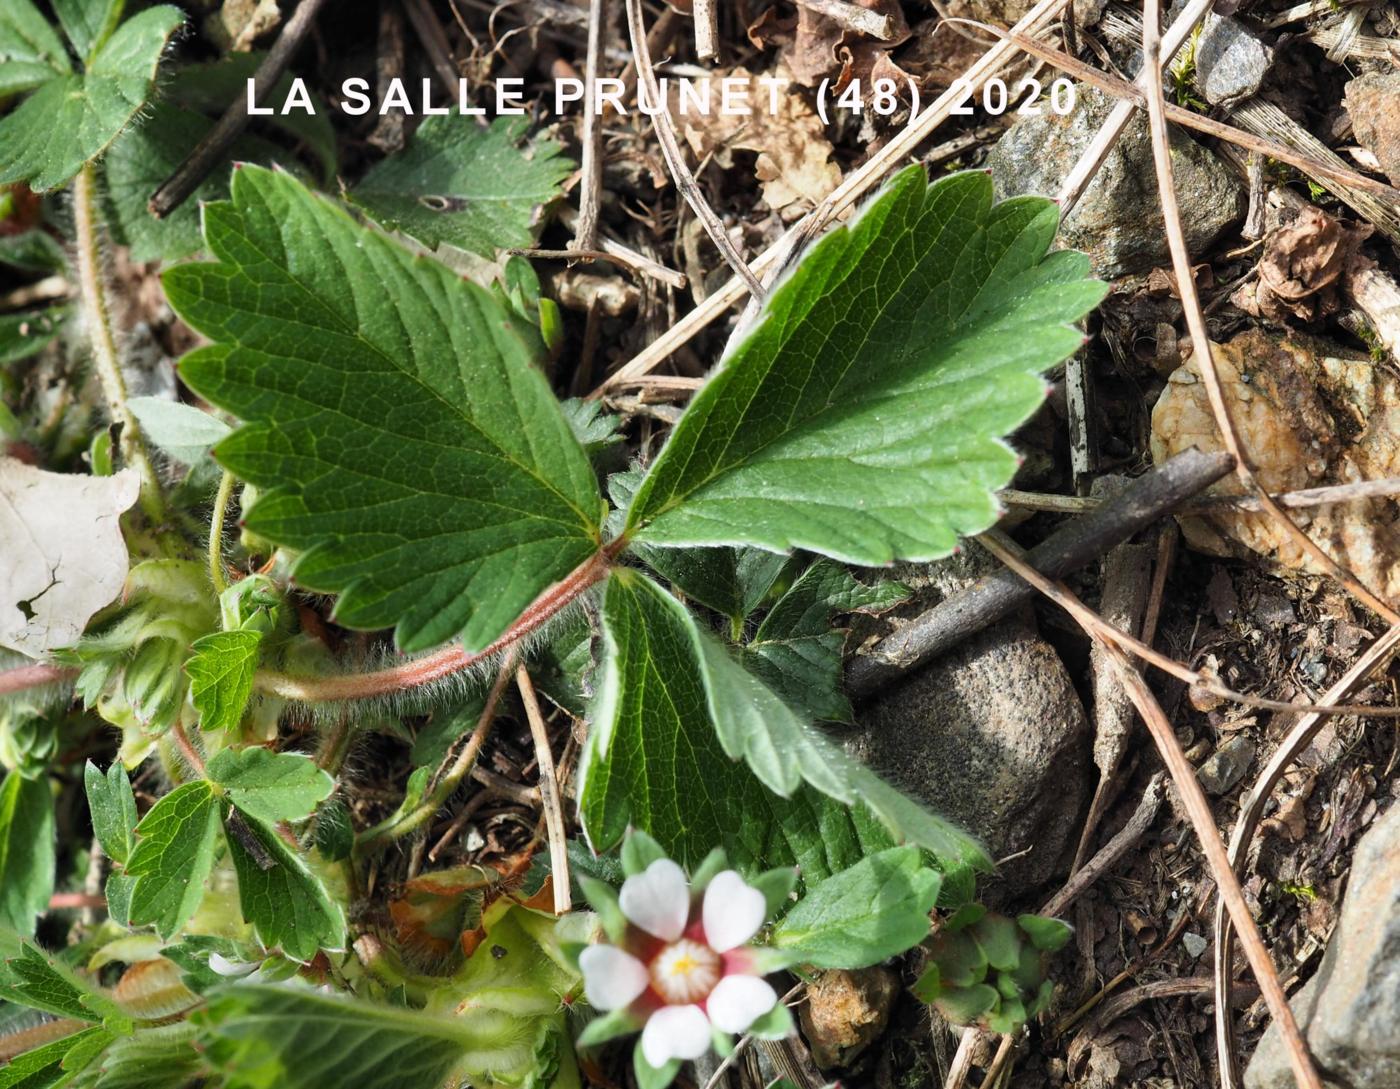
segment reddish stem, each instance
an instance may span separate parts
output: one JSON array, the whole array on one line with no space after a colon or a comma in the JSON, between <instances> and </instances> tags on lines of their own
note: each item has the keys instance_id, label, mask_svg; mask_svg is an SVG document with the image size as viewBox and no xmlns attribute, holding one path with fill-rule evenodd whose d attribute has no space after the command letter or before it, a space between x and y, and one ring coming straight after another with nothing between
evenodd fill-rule
<instances>
[{"instance_id":1,"label":"reddish stem","mask_svg":"<svg viewBox=\"0 0 1400 1089\"><path fill-rule=\"evenodd\" d=\"M69 681L77 676L78 670L45 663L37 663L9 670L0 673L0 695L8 694L46 685Z\"/></svg>"},{"instance_id":2,"label":"reddish stem","mask_svg":"<svg viewBox=\"0 0 1400 1089\"><path fill-rule=\"evenodd\" d=\"M592 556L563 579L540 594L498 639L481 651L471 652L459 645L450 645L432 653L390 668L369 673L328 676L297 676L260 670L255 679L256 690L286 699L304 702L330 702L372 698L425 685L467 669L522 641L607 576L613 559L625 544L620 538Z\"/></svg>"},{"instance_id":3,"label":"reddish stem","mask_svg":"<svg viewBox=\"0 0 1400 1089\"><path fill-rule=\"evenodd\" d=\"M63 909L82 909L86 908L103 909L107 908L107 901L104 896L72 892L62 892L53 894L50 898L48 906L50 910Z\"/></svg>"}]
</instances>

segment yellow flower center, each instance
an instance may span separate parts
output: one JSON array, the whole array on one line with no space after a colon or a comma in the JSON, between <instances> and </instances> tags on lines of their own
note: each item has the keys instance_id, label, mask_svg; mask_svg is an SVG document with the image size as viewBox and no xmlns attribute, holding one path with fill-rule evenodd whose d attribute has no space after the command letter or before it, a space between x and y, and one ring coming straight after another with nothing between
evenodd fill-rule
<instances>
[{"instance_id":1,"label":"yellow flower center","mask_svg":"<svg viewBox=\"0 0 1400 1089\"><path fill-rule=\"evenodd\" d=\"M697 1002L705 998L718 982L721 974L720 956L707 946L689 939L682 939L663 948L653 959L650 965L651 982L658 994L669 1004L679 1005Z\"/></svg>"}]
</instances>

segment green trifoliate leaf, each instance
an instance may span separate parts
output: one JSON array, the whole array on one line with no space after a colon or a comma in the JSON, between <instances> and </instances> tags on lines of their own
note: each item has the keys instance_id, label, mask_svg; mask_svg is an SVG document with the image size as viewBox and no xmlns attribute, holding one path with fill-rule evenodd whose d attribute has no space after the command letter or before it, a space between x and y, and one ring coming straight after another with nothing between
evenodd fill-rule
<instances>
[{"instance_id":1,"label":"green trifoliate leaf","mask_svg":"<svg viewBox=\"0 0 1400 1089\"><path fill-rule=\"evenodd\" d=\"M881 581L873 585L862 584L837 564L822 560L812 564L774 606L744 649L744 664L789 703L818 720L852 722L852 711L841 685L846 630L832 627L835 614L885 610L908 597L908 589L894 581Z\"/></svg>"},{"instance_id":2,"label":"green trifoliate leaf","mask_svg":"<svg viewBox=\"0 0 1400 1089\"><path fill-rule=\"evenodd\" d=\"M252 694L259 649L264 633L251 627L209 634L192 643L193 654L184 667L189 678L191 699L200 716L200 727L206 730L232 730L239 726Z\"/></svg>"},{"instance_id":3,"label":"green trifoliate leaf","mask_svg":"<svg viewBox=\"0 0 1400 1089\"><path fill-rule=\"evenodd\" d=\"M222 749L208 764L208 777L227 791L230 801L250 816L264 821L299 820L308 816L334 790L334 780L307 755L275 751L255 747Z\"/></svg>"},{"instance_id":4,"label":"green trifoliate leaf","mask_svg":"<svg viewBox=\"0 0 1400 1089\"><path fill-rule=\"evenodd\" d=\"M219 821L219 808L212 783L202 780L185 784L161 798L136 827L137 843L125 868L128 876L137 879L130 898L129 917L133 925L153 924L162 938L170 939L195 911L204 895L204 885L211 869Z\"/></svg>"},{"instance_id":5,"label":"green trifoliate leaf","mask_svg":"<svg viewBox=\"0 0 1400 1089\"><path fill-rule=\"evenodd\" d=\"M310 961L320 949L343 950L345 943L345 914L303 860L269 827L249 814L237 829L231 824L226 838L238 877L240 902L243 916L254 927L260 941L269 949L280 948L289 958L304 963Z\"/></svg>"},{"instance_id":6,"label":"green trifoliate leaf","mask_svg":"<svg viewBox=\"0 0 1400 1089\"><path fill-rule=\"evenodd\" d=\"M89 760L84 767L84 781L93 829L106 854L117 864L125 865L135 844L134 832L138 821L138 812L129 777L125 768L119 761L114 761L105 775Z\"/></svg>"},{"instance_id":7,"label":"green trifoliate leaf","mask_svg":"<svg viewBox=\"0 0 1400 1089\"><path fill-rule=\"evenodd\" d=\"M182 13L172 6L152 7L121 24L92 59L81 76L70 71L44 81L15 111L0 120L0 182L26 181L36 191L52 190L70 179L85 163L101 154L132 120L147 100L166 41L185 19ZM10 3L26 4L28 0L6 0Z\"/></svg>"},{"instance_id":8,"label":"green trifoliate leaf","mask_svg":"<svg viewBox=\"0 0 1400 1089\"><path fill-rule=\"evenodd\" d=\"M1017 459L1001 438L1029 416L1046 396L1041 372L1072 352L1083 338L1071 325L1101 300L1106 286L1087 279L1088 259L1067 250L1046 255L1058 224L1055 205L1041 198L1020 198L993 206L991 180L980 172L956 175L927 186L921 168L912 167L898 175L857 220L823 237L768 299L759 319L689 406L638 492L626 522L638 542L676 546L748 544L780 552L800 547L853 563L881 566L895 559L930 560L949 555L959 535L979 532L994 523L998 510L993 491L1010 481Z\"/></svg>"},{"instance_id":9,"label":"green trifoliate leaf","mask_svg":"<svg viewBox=\"0 0 1400 1089\"><path fill-rule=\"evenodd\" d=\"M520 146L527 123L526 118L504 117L483 128L468 118L456 114L426 118L403 151L374 166L350 194L351 199L388 228L404 232L432 248L446 244L490 257L499 249L529 246L535 237L541 206L558 197L560 184L574 167L554 141L537 140L524 151Z\"/></svg>"},{"instance_id":10,"label":"green trifoliate leaf","mask_svg":"<svg viewBox=\"0 0 1400 1089\"><path fill-rule=\"evenodd\" d=\"M193 464L206 454L212 446L230 434L231 428L213 415L188 404L156 397L136 397L129 400L128 404L149 441L173 458L186 464Z\"/></svg>"},{"instance_id":11,"label":"green trifoliate leaf","mask_svg":"<svg viewBox=\"0 0 1400 1089\"><path fill-rule=\"evenodd\" d=\"M0 926L26 936L34 935L38 915L46 911L55 883L55 831L53 795L46 774L30 779L12 770L0 785Z\"/></svg>"},{"instance_id":12,"label":"green trifoliate leaf","mask_svg":"<svg viewBox=\"0 0 1400 1089\"><path fill-rule=\"evenodd\" d=\"M897 847L881 852L828 879L801 899L774 928L770 944L790 954L794 961L828 968L856 968L868 966L911 948L929 935L930 914L937 898L940 877L925 865L919 851L912 847Z\"/></svg>"},{"instance_id":13,"label":"green trifoliate leaf","mask_svg":"<svg viewBox=\"0 0 1400 1089\"><path fill-rule=\"evenodd\" d=\"M44 1089L58 1085L91 1063L98 1053L114 1039L113 1035L101 1027L92 1026L20 1054L0 1069L0 1089Z\"/></svg>"},{"instance_id":14,"label":"green trifoliate leaf","mask_svg":"<svg viewBox=\"0 0 1400 1089\"><path fill-rule=\"evenodd\" d=\"M122 1012L115 1002L96 991L83 981L69 968L28 942L23 942L18 954L0 963L0 999L64 1017L99 1023L105 1018L122 1019Z\"/></svg>"},{"instance_id":15,"label":"green trifoliate leaf","mask_svg":"<svg viewBox=\"0 0 1400 1089\"><path fill-rule=\"evenodd\" d=\"M447 1083L469 1055L486 1053L502 1043L470 1018L439 1016L425 1012L325 996L302 986L236 985L212 996L205 1011L195 1016L204 1030L207 1057L224 1075L227 1089L323 1089L327 1086L352 1085L359 1089L402 1089L406 1086L439 1086Z\"/></svg>"},{"instance_id":16,"label":"green trifoliate leaf","mask_svg":"<svg viewBox=\"0 0 1400 1089\"><path fill-rule=\"evenodd\" d=\"M114 31L121 17L126 0L51 0L55 12L69 40L78 56L86 62Z\"/></svg>"},{"instance_id":17,"label":"green trifoliate leaf","mask_svg":"<svg viewBox=\"0 0 1400 1089\"><path fill-rule=\"evenodd\" d=\"M244 520L251 531L302 552L294 575L307 588L339 593L336 620L357 629L395 626L400 647L418 650L458 636L474 650L492 643L541 591L586 561L598 549L601 502L591 467L533 359L532 332L510 318L496 298L430 259L417 258L285 175L247 166L235 172L232 201L205 207L205 237L216 261L177 267L165 274L166 294L185 320L217 343L186 356L180 370L194 390L249 423L215 448L221 462L265 491Z\"/></svg>"},{"instance_id":18,"label":"green trifoliate leaf","mask_svg":"<svg viewBox=\"0 0 1400 1089\"><path fill-rule=\"evenodd\" d=\"M633 571L615 571L603 602L605 644L590 735L581 773L579 797L581 820L593 846L600 851L620 841L629 824L645 830L673 857L687 865L697 865L715 845L723 845L738 868L752 874L774 865L800 865L809 885L859 860L866 850L890 846L890 839L860 804L850 807L794 782L787 798L767 791L749 769L726 753L716 736L695 625L684 608L649 579Z\"/></svg>"},{"instance_id":19,"label":"green trifoliate leaf","mask_svg":"<svg viewBox=\"0 0 1400 1089\"><path fill-rule=\"evenodd\" d=\"M31 0L8 0L0 9L0 98L37 87L55 77L71 73L71 65L61 40Z\"/></svg>"}]
</instances>

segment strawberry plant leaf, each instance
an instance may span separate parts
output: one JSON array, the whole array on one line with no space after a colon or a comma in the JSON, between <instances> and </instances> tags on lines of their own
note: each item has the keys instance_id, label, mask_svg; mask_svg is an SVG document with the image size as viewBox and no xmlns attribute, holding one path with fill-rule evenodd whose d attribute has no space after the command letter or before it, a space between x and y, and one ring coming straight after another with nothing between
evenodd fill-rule
<instances>
[{"instance_id":1,"label":"strawberry plant leaf","mask_svg":"<svg viewBox=\"0 0 1400 1089\"><path fill-rule=\"evenodd\" d=\"M490 258L499 249L528 246L534 241L541 206L558 197L560 184L574 168L556 141L534 140L525 151L520 147L528 120L522 117L501 117L485 128L456 114L427 117L403 150L374 166L351 192L349 197L385 227L406 233L433 249L445 243Z\"/></svg>"},{"instance_id":2,"label":"strawberry plant leaf","mask_svg":"<svg viewBox=\"0 0 1400 1089\"><path fill-rule=\"evenodd\" d=\"M860 582L838 565L822 559L812 564L774 605L744 649L743 663L789 704L802 710L813 719L845 723L853 721L852 708L841 689L845 630L832 627L834 614L888 609L908 597L908 589L898 582L883 580L870 586Z\"/></svg>"},{"instance_id":3,"label":"strawberry plant leaf","mask_svg":"<svg viewBox=\"0 0 1400 1089\"><path fill-rule=\"evenodd\" d=\"M36 191L52 190L70 179L85 163L100 155L136 116L149 95L165 43L185 19L175 7L164 5L150 8L122 23L99 49L82 74L72 73L67 61L11 113L0 120L0 183L25 181ZM28 0L12 0L22 5Z\"/></svg>"},{"instance_id":4,"label":"strawberry plant leaf","mask_svg":"<svg viewBox=\"0 0 1400 1089\"><path fill-rule=\"evenodd\" d=\"M30 778L11 770L0 785L0 926L26 936L34 935L38 915L47 910L55 881L55 827L53 794L46 775Z\"/></svg>"},{"instance_id":5,"label":"strawberry plant leaf","mask_svg":"<svg viewBox=\"0 0 1400 1089\"><path fill-rule=\"evenodd\" d=\"M27 941L22 943L18 953L0 964L0 999L63 1017L98 1023L107 1017L122 1018L122 1012L115 1002L92 988L65 965Z\"/></svg>"},{"instance_id":6,"label":"strawberry plant leaf","mask_svg":"<svg viewBox=\"0 0 1400 1089\"><path fill-rule=\"evenodd\" d=\"M955 175L927 185L920 167L910 167L895 178L857 220L824 236L770 295L757 322L691 403L643 482L627 515L627 532L639 542L674 546L747 544L778 552L800 547L851 563L880 566L896 559L927 561L949 555L958 537L990 527L999 512L993 491L1009 482L1017 459L1002 437L1030 416L1046 395L1040 372L1069 355L1083 339L1072 326L1103 297L1106 285L1087 279L1088 259L1069 250L1046 254L1058 224L1055 204L1042 198L1019 198L993 205L991 179L980 172Z\"/></svg>"},{"instance_id":7,"label":"strawberry plant leaf","mask_svg":"<svg viewBox=\"0 0 1400 1089\"><path fill-rule=\"evenodd\" d=\"M127 402L148 439L168 455L186 464L194 464L207 453L210 447L228 435L232 429L216 417L191 405L156 397L134 397Z\"/></svg>"},{"instance_id":8,"label":"strawberry plant leaf","mask_svg":"<svg viewBox=\"0 0 1400 1089\"><path fill-rule=\"evenodd\" d=\"M204 115L167 102L158 102L150 108L148 120L140 127L124 134L111 148L104 161L106 184L104 205L116 239L130 246L133 261L172 260L191 256L202 248L199 209L201 203L227 198L230 169L235 161L275 162L286 155L277 145L247 133L234 142L225 161L212 171L183 204L168 215L157 220L146 207L151 194L173 172L213 125Z\"/></svg>"},{"instance_id":9,"label":"strawberry plant leaf","mask_svg":"<svg viewBox=\"0 0 1400 1089\"><path fill-rule=\"evenodd\" d=\"M183 358L180 372L196 392L248 422L214 450L224 465L266 491L244 518L249 530L301 552L294 571L300 583L314 590L341 593L334 616L343 625L367 629L394 626L400 647L419 650L459 635L471 650L489 646L540 592L589 558L598 549L602 505L593 471L542 375L534 367L534 334L511 316L494 296L432 260L414 256L284 174L248 166L235 171L231 201L205 207L205 238L215 262L179 266L165 273L166 295L185 320L216 342Z\"/></svg>"},{"instance_id":10,"label":"strawberry plant leaf","mask_svg":"<svg viewBox=\"0 0 1400 1089\"><path fill-rule=\"evenodd\" d=\"M445 1084L469 1058L482 1058L518 1048L517 1020L436 1015L428 1012L324 996L303 986L235 985L211 996L206 1010L195 1017L205 1030L207 1057L225 1075L227 1089L317 1089L346 1083L360 1089L401 1089L405 1086L436 1086Z\"/></svg>"},{"instance_id":11,"label":"strawberry plant leaf","mask_svg":"<svg viewBox=\"0 0 1400 1089\"><path fill-rule=\"evenodd\" d=\"M57 76L62 76L71 72L71 65L61 40L31 0L8 0L0 9L0 98L37 87Z\"/></svg>"},{"instance_id":12,"label":"strawberry plant leaf","mask_svg":"<svg viewBox=\"0 0 1400 1089\"><path fill-rule=\"evenodd\" d=\"M169 940L191 916L203 898L205 882L211 870L219 822L219 809L211 782L201 780L182 785L160 799L142 819L136 829L137 842L126 865L127 876L137 879L130 895L129 918L133 925L153 924L162 938Z\"/></svg>"},{"instance_id":13,"label":"strawberry plant leaf","mask_svg":"<svg viewBox=\"0 0 1400 1089\"><path fill-rule=\"evenodd\" d=\"M190 679L190 697L200 716L201 728L207 730L230 730L238 727L252 694L254 674L263 633L255 629L245 628L215 633L201 637L192 644L193 655L185 665L185 670Z\"/></svg>"},{"instance_id":14,"label":"strawberry plant leaf","mask_svg":"<svg viewBox=\"0 0 1400 1089\"><path fill-rule=\"evenodd\" d=\"M684 865L697 864L715 844L723 845L736 865L749 874L783 864L799 864L809 885L858 861L865 853L892 845L888 833L853 796L851 807L795 781L782 793L772 793L718 741L713 722L707 675L694 624L686 610L655 583L634 571L617 571L609 582L603 606L604 648L591 731L580 774L579 801L582 824L596 850L619 843L629 823L647 832Z\"/></svg>"},{"instance_id":15,"label":"strawberry plant leaf","mask_svg":"<svg viewBox=\"0 0 1400 1089\"><path fill-rule=\"evenodd\" d=\"M105 775L89 760L84 767L84 785L94 832L107 855L119 865L125 865L134 846L134 831L138 821L138 812L128 773L120 761L114 761Z\"/></svg>"},{"instance_id":16,"label":"strawberry plant leaf","mask_svg":"<svg viewBox=\"0 0 1400 1089\"><path fill-rule=\"evenodd\" d=\"M919 851L912 847L894 847L869 857L829 879L801 899L774 928L770 943L791 956L791 962L820 967L858 968L872 965L913 947L929 935L930 914L938 897L939 875L925 865Z\"/></svg>"},{"instance_id":17,"label":"strawberry plant leaf","mask_svg":"<svg viewBox=\"0 0 1400 1089\"><path fill-rule=\"evenodd\" d=\"M305 754L270 751L257 745L244 748L225 748L209 761L207 769L209 778L224 789L233 804L250 816L262 821L299 820L308 816L334 789L334 779Z\"/></svg>"},{"instance_id":18,"label":"strawberry plant leaf","mask_svg":"<svg viewBox=\"0 0 1400 1089\"><path fill-rule=\"evenodd\" d=\"M121 17L126 0L51 0L53 8L64 31L78 56L86 63L114 31Z\"/></svg>"},{"instance_id":19,"label":"strawberry plant leaf","mask_svg":"<svg viewBox=\"0 0 1400 1089\"><path fill-rule=\"evenodd\" d=\"M231 829L226 838L238 878L240 903L244 919L254 927L260 941L267 949L280 948L288 957L303 963L309 962L321 949L339 950L345 947L345 920L343 912L306 864L272 829L248 812L239 834ZM244 835L250 836L253 842L245 842Z\"/></svg>"},{"instance_id":20,"label":"strawberry plant leaf","mask_svg":"<svg viewBox=\"0 0 1400 1089\"><path fill-rule=\"evenodd\" d=\"M71 312L63 306L10 314L0 315L0 365L16 362L37 354L56 338L61 329L62 322Z\"/></svg>"}]
</instances>

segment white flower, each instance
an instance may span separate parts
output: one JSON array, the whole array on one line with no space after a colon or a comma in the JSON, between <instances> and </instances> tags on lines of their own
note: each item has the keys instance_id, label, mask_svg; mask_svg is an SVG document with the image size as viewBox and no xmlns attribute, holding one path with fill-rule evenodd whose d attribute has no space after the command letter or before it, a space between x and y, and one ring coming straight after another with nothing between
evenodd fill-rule
<instances>
[{"instance_id":1,"label":"white flower","mask_svg":"<svg viewBox=\"0 0 1400 1089\"><path fill-rule=\"evenodd\" d=\"M683 869L670 859L658 859L623 883L618 904L631 926L623 945L595 944L580 955L586 998L598 1011L629 1010L643 1026L641 1048L648 1065L658 1069L674 1059L689 1060L702 1056L711 1043L713 1032L741 1033L774 1008L779 998L773 988L754 970L755 960L744 947L762 927L766 914L765 896L730 869L713 876L700 899L693 896Z\"/></svg>"}]
</instances>

